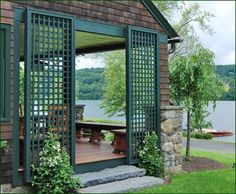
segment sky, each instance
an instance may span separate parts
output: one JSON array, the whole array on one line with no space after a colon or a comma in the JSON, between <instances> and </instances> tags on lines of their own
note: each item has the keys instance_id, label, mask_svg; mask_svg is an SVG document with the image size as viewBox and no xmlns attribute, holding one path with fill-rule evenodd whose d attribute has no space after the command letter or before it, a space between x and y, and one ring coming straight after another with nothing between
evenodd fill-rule
<instances>
[{"instance_id":1,"label":"sky","mask_svg":"<svg viewBox=\"0 0 236 194\"><path fill-rule=\"evenodd\" d=\"M199 3L202 9L212 12L215 16L211 21L211 25L215 33L213 35L209 35L200 31L198 31L199 36L202 43L205 47L211 50L215 53L215 63L216 65L220 65L235 64L235 1L201 1Z\"/></svg>"},{"instance_id":2,"label":"sky","mask_svg":"<svg viewBox=\"0 0 236 194\"><path fill-rule=\"evenodd\" d=\"M210 25L212 26L214 33L213 35L209 35L209 34L198 29L197 33L203 46L209 49L215 53L215 65L222 65L235 64L235 1L198 1L202 10L209 11L215 15L215 17L211 19ZM95 58L94 59L93 55L88 55L77 58L76 63L77 64L76 68L79 69L95 67L103 67L105 66L103 57Z\"/></svg>"}]
</instances>

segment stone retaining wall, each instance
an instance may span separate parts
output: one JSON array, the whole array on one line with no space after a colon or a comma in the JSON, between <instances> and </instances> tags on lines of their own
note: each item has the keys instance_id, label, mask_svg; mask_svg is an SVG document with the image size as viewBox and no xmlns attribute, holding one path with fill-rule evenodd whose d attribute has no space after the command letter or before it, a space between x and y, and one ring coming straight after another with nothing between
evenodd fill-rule
<instances>
[{"instance_id":1,"label":"stone retaining wall","mask_svg":"<svg viewBox=\"0 0 236 194\"><path fill-rule=\"evenodd\" d=\"M161 107L161 116L162 120L161 125L161 148L162 154L164 161L164 170L165 174L172 174L180 172L182 169L182 159L181 155L182 145L182 140L181 133L183 117L183 109L182 107L170 106L165 106Z\"/></svg>"}]
</instances>

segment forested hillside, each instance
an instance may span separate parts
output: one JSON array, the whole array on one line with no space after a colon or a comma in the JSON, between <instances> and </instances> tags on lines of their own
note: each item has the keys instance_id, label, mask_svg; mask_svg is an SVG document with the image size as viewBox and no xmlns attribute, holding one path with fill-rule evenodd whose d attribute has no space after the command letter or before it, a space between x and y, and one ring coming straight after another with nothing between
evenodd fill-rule
<instances>
[{"instance_id":1,"label":"forested hillside","mask_svg":"<svg viewBox=\"0 0 236 194\"><path fill-rule=\"evenodd\" d=\"M104 77L103 72L104 74L104 68L84 68L86 69L76 70L76 76L75 74L76 80L76 100L93 100L102 99L102 90L104 83Z\"/></svg>"},{"instance_id":2,"label":"forested hillside","mask_svg":"<svg viewBox=\"0 0 236 194\"><path fill-rule=\"evenodd\" d=\"M102 99L103 92L104 78L104 68L85 68L87 69L76 70L76 99L83 100L95 100ZM216 71L217 73L229 87L229 91L226 93L220 98L217 100L235 100L235 65L217 65L216 67Z\"/></svg>"},{"instance_id":3,"label":"forested hillside","mask_svg":"<svg viewBox=\"0 0 236 194\"><path fill-rule=\"evenodd\" d=\"M224 82L228 85L229 89L227 93L223 94L223 96L218 99L221 100L234 100L235 102L235 65L217 65L216 67L216 71L217 73Z\"/></svg>"}]
</instances>

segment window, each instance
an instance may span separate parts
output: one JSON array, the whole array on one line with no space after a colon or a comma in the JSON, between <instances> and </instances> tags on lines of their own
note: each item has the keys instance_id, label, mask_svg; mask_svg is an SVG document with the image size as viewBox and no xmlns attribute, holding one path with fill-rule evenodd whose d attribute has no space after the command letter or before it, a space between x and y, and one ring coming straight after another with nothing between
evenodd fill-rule
<instances>
[{"instance_id":1,"label":"window","mask_svg":"<svg viewBox=\"0 0 236 194\"><path fill-rule=\"evenodd\" d=\"M10 40L11 33L11 29L10 25L4 24L0 24L0 115L1 121L9 121L10 117L10 90L9 86L10 78L10 52L11 38Z\"/></svg>"}]
</instances>

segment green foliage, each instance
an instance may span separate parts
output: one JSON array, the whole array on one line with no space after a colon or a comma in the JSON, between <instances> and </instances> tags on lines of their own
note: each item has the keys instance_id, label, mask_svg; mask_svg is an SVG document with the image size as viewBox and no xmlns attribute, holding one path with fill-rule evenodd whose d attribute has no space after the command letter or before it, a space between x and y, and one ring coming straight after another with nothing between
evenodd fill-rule
<instances>
[{"instance_id":1,"label":"green foliage","mask_svg":"<svg viewBox=\"0 0 236 194\"><path fill-rule=\"evenodd\" d=\"M215 106L215 101L222 87L222 84L218 82L218 77L215 72L214 59L214 54L209 50L199 46L194 52L188 55L188 57L182 56L177 57L173 60L171 62L169 66L170 76L170 91L171 97L174 102L179 105L183 105L186 109L191 111L191 116L192 116L196 126L200 127L203 122L204 112L210 101L214 101L213 102Z\"/></svg>"},{"instance_id":2,"label":"green foliage","mask_svg":"<svg viewBox=\"0 0 236 194\"><path fill-rule=\"evenodd\" d=\"M40 162L38 167L32 166L34 174L32 182L33 189L34 187L38 193L65 193L74 192L79 186L78 180L73 179L71 175L73 172L72 167L70 164L70 159L68 154L65 149L61 147L56 134L50 129L44 141L44 147L42 152L40 152Z\"/></svg>"},{"instance_id":3,"label":"green foliage","mask_svg":"<svg viewBox=\"0 0 236 194\"><path fill-rule=\"evenodd\" d=\"M195 112L194 110L192 113L192 121L191 119L192 128L197 129L200 131L203 129L201 128L213 128L213 126L211 122L209 121L207 121L204 119L210 115L210 113L204 109L199 111L199 110Z\"/></svg>"},{"instance_id":4,"label":"green foliage","mask_svg":"<svg viewBox=\"0 0 236 194\"><path fill-rule=\"evenodd\" d=\"M24 69L22 68L20 68L20 71L19 80L20 78L19 83L19 102L20 110L20 114L23 115L24 107Z\"/></svg>"},{"instance_id":5,"label":"green foliage","mask_svg":"<svg viewBox=\"0 0 236 194\"><path fill-rule=\"evenodd\" d=\"M224 94L216 100L230 100L235 101L235 69L235 65L217 65L216 67L216 71L219 76L220 76L222 80L225 84L228 90L222 93Z\"/></svg>"},{"instance_id":6,"label":"green foliage","mask_svg":"<svg viewBox=\"0 0 236 194\"><path fill-rule=\"evenodd\" d=\"M114 141L114 134L110 132L104 132L105 137L105 141L112 141L110 142Z\"/></svg>"},{"instance_id":7,"label":"green foliage","mask_svg":"<svg viewBox=\"0 0 236 194\"><path fill-rule=\"evenodd\" d=\"M158 140L157 136L155 132L150 133L152 134L147 134L144 139L144 144L142 148L139 152L140 161L139 166L140 167L146 169L147 175L158 177L163 176L163 172L164 168L163 159L161 155L160 149L157 146Z\"/></svg>"},{"instance_id":8,"label":"green foliage","mask_svg":"<svg viewBox=\"0 0 236 194\"><path fill-rule=\"evenodd\" d=\"M171 177L171 183L165 185L157 186L140 191L137 193L196 193L235 193L235 169L232 168L232 164L235 163L235 154L231 154L211 152L202 151L193 149L190 155L197 157L203 157L215 160L224 164L230 168L228 169L222 169L202 171L189 173L184 172Z\"/></svg>"},{"instance_id":9,"label":"green foliage","mask_svg":"<svg viewBox=\"0 0 236 194\"><path fill-rule=\"evenodd\" d=\"M75 74L76 86L76 92L75 90L77 100L95 100L102 99L103 91L102 89L104 85L104 68L86 68L84 69L76 70Z\"/></svg>"},{"instance_id":10,"label":"green foliage","mask_svg":"<svg viewBox=\"0 0 236 194\"><path fill-rule=\"evenodd\" d=\"M199 43L198 35L195 33L197 25L202 30L211 33L210 20L213 16L212 14L206 11L202 11L198 3L191 3L187 5L182 1L154 1L157 6L167 19L172 23L174 28L179 34L184 41L183 43L177 45L176 52L171 55L171 60L183 54L188 54L192 52L196 48ZM106 54L105 84L104 95L104 99L102 107L105 111L108 116L121 115L125 114L126 91L125 86L125 59L123 51L116 51ZM177 21L176 18L181 18ZM179 17L174 17L178 15Z\"/></svg>"},{"instance_id":11,"label":"green foliage","mask_svg":"<svg viewBox=\"0 0 236 194\"><path fill-rule=\"evenodd\" d=\"M109 116L121 116L125 115L126 102L126 98L125 71L125 52L122 50L118 51L114 51L107 53L106 52L105 59L105 74L104 72L105 77L104 92L103 101L101 107L105 110L105 114Z\"/></svg>"},{"instance_id":12,"label":"green foliage","mask_svg":"<svg viewBox=\"0 0 236 194\"><path fill-rule=\"evenodd\" d=\"M76 91L77 99L83 100L87 100L102 99L103 93L104 92L102 88L104 87L104 68L94 68L90 69L85 69L77 70L76 73L77 84L76 85ZM215 68L216 68L216 72L218 75L218 81L216 82L220 82L226 87L220 94L222 93L222 96L217 96L217 100L235 100L235 65L216 65ZM95 85L97 88L93 91L91 88L89 90L83 89L88 86L84 85L82 80L86 80L88 79L93 81L90 82L94 82L92 74L87 75L86 74L87 71L90 71L99 78L96 78L96 82L100 84ZM93 93L95 92L94 91L99 91L99 95L98 96L98 92ZM80 91L79 88L83 88ZM21 88L23 88L23 83L22 86ZM89 81L84 81L87 82ZM23 105L23 100L22 103Z\"/></svg>"},{"instance_id":13,"label":"green foliage","mask_svg":"<svg viewBox=\"0 0 236 194\"><path fill-rule=\"evenodd\" d=\"M191 134L191 138L200 139L211 139L214 137L210 134L206 133L203 133L195 132ZM182 133L183 137L186 137L188 135L186 134L188 133L184 132Z\"/></svg>"},{"instance_id":14,"label":"green foliage","mask_svg":"<svg viewBox=\"0 0 236 194\"><path fill-rule=\"evenodd\" d=\"M219 76L224 77L230 77L235 79L235 65L217 65L216 68L216 72Z\"/></svg>"},{"instance_id":15,"label":"green foliage","mask_svg":"<svg viewBox=\"0 0 236 194\"><path fill-rule=\"evenodd\" d=\"M7 141L3 140L0 140L0 150L2 150L6 148L7 146Z\"/></svg>"}]
</instances>

